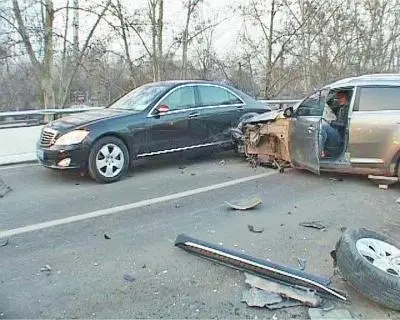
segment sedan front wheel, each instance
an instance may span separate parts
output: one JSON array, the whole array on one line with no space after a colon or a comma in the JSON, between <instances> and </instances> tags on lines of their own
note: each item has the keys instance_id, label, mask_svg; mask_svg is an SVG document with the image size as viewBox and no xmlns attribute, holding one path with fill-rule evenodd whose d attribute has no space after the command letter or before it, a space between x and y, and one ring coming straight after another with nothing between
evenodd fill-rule
<instances>
[{"instance_id":1,"label":"sedan front wheel","mask_svg":"<svg viewBox=\"0 0 400 320\"><path fill-rule=\"evenodd\" d=\"M125 175L129 166L129 153L125 144L119 139L115 137L105 137L98 140L93 146L90 152L89 159L89 172L92 178L101 183L109 183L117 181Z\"/></svg>"}]
</instances>

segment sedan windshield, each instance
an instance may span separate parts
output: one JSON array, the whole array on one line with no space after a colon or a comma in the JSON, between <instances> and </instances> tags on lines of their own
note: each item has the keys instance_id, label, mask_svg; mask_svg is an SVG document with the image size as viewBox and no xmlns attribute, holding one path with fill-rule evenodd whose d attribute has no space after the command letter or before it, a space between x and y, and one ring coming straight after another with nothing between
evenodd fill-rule
<instances>
[{"instance_id":1,"label":"sedan windshield","mask_svg":"<svg viewBox=\"0 0 400 320\"><path fill-rule=\"evenodd\" d=\"M113 109L117 109L137 111L142 111L146 109L158 96L168 88L167 86L150 86L142 86L135 89L122 97L112 104L109 108Z\"/></svg>"}]
</instances>

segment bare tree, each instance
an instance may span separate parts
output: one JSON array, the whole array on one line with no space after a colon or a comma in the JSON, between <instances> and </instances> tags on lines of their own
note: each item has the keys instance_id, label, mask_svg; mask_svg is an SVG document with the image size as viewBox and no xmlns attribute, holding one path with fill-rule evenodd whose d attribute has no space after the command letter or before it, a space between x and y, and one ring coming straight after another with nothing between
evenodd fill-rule
<instances>
[{"instance_id":1,"label":"bare tree","mask_svg":"<svg viewBox=\"0 0 400 320\"><path fill-rule=\"evenodd\" d=\"M100 22L104 17L111 3L111 0L107 0L107 1L101 9L100 13L96 12L95 13L97 16L96 20L90 29L87 37L84 42L82 47L79 51L79 53L74 62L74 65L65 84L61 84L60 96L59 100L62 106L65 106L68 101L69 94L70 92L71 84L75 76L84 57L94 34Z\"/></svg>"},{"instance_id":2,"label":"bare tree","mask_svg":"<svg viewBox=\"0 0 400 320\"><path fill-rule=\"evenodd\" d=\"M125 54L127 63L129 67L130 76L133 88L134 87L136 87L137 83L136 85L135 72L133 62L130 54L129 43L128 45L129 37L129 24L126 19L126 15L124 14L122 6L120 0L117 0L115 6L112 7L116 10L116 15L119 21L120 25L120 34L123 41Z\"/></svg>"},{"instance_id":3,"label":"bare tree","mask_svg":"<svg viewBox=\"0 0 400 320\"><path fill-rule=\"evenodd\" d=\"M181 41L182 47L182 60L180 74L180 78L182 79L186 79L187 75L187 60L188 50L189 34L189 30L191 19L194 13L196 8L202 0L188 0L185 4L186 10L187 10L186 15L186 19L185 26L183 32Z\"/></svg>"},{"instance_id":4,"label":"bare tree","mask_svg":"<svg viewBox=\"0 0 400 320\"><path fill-rule=\"evenodd\" d=\"M31 62L34 67L36 78L40 84L42 101L45 108L55 107L55 97L53 85L52 69L53 67L53 34L54 12L53 0L45 0L45 2L40 2L40 8L42 13L43 33L43 46L44 55L42 61L39 60L33 48L21 11L18 0L12 0L13 10L14 16L17 22L17 28L29 57Z\"/></svg>"},{"instance_id":5,"label":"bare tree","mask_svg":"<svg viewBox=\"0 0 400 320\"><path fill-rule=\"evenodd\" d=\"M108 103L131 88L152 80L200 77L206 79L224 79L241 89L257 97L270 98L281 96L300 97L312 88L339 78L373 72L400 72L400 0L244 0L238 11L226 10L222 13L212 12L214 3L209 1L211 8L204 15L200 14L200 6L208 5L203 0L183 0L184 15L181 20L183 24L174 23L166 25L170 12L163 0L147 0L144 8L119 0L84 1L66 0L61 7L54 8L55 0L0 0L0 108L49 107L65 105L70 101L71 91L83 90L94 103L101 105ZM223 52L216 36L215 27L226 20L217 19L218 14L239 16L242 20L242 28L236 40L232 38L235 50ZM92 24L77 19L76 11L94 16ZM108 29L101 34L95 31L100 27Z\"/></svg>"},{"instance_id":6,"label":"bare tree","mask_svg":"<svg viewBox=\"0 0 400 320\"><path fill-rule=\"evenodd\" d=\"M163 47L163 37L164 17L163 19L164 11L164 0L148 0L148 13L151 24L152 48L152 54L151 54L153 66L153 77L154 81L158 81L162 79L162 69Z\"/></svg>"}]
</instances>

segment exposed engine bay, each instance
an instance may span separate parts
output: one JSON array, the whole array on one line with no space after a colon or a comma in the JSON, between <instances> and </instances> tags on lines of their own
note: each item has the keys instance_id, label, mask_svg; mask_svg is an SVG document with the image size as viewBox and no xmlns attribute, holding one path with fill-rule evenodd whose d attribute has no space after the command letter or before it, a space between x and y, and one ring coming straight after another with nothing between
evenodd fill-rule
<instances>
[{"instance_id":1,"label":"exposed engine bay","mask_svg":"<svg viewBox=\"0 0 400 320\"><path fill-rule=\"evenodd\" d=\"M290 156L289 140L290 132L290 126L291 122L290 119L278 119L277 121L264 123L256 125L247 125L244 140L244 148L246 156L253 158L257 157L258 163L270 163L282 167L289 165L291 157Z\"/></svg>"},{"instance_id":2,"label":"exposed engine bay","mask_svg":"<svg viewBox=\"0 0 400 320\"><path fill-rule=\"evenodd\" d=\"M243 153L244 153L250 162L254 165L262 164L271 165L283 171L284 168L290 166L291 158L289 140L292 120L288 117L285 117L282 110L278 111L270 112L248 120L241 128L242 135L239 140L238 132L236 135L236 139L243 147L238 149Z\"/></svg>"}]
</instances>

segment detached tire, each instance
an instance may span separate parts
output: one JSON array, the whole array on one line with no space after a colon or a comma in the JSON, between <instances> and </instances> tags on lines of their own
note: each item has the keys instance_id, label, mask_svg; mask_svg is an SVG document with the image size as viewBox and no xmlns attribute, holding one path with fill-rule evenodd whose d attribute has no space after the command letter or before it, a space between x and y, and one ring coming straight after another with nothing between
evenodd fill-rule
<instances>
[{"instance_id":1,"label":"detached tire","mask_svg":"<svg viewBox=\"0 0 400 320\"><path fill-rule=\"evenodd\" d=\"M339 269L344 280L348 281L358 292L379 304L388 308L400 311L400 246L388 237L376 233L364 228L359 229L354 229L345 231L336 246L336 262Z\"/></svg>"},{"instance_id":2,"label":"detached tire","mask_svg":"<svg viewBox=\"0 0 400 320\"><path fill-rule=\"evenodd\" d=\"M119 180L126 174L129 167L129 153L127 147L119 138L108 136L100 139L96 142L91 149L89 156L89 173L92 178L101 183L111 183Z\"/></svg>"}]
</instances>

